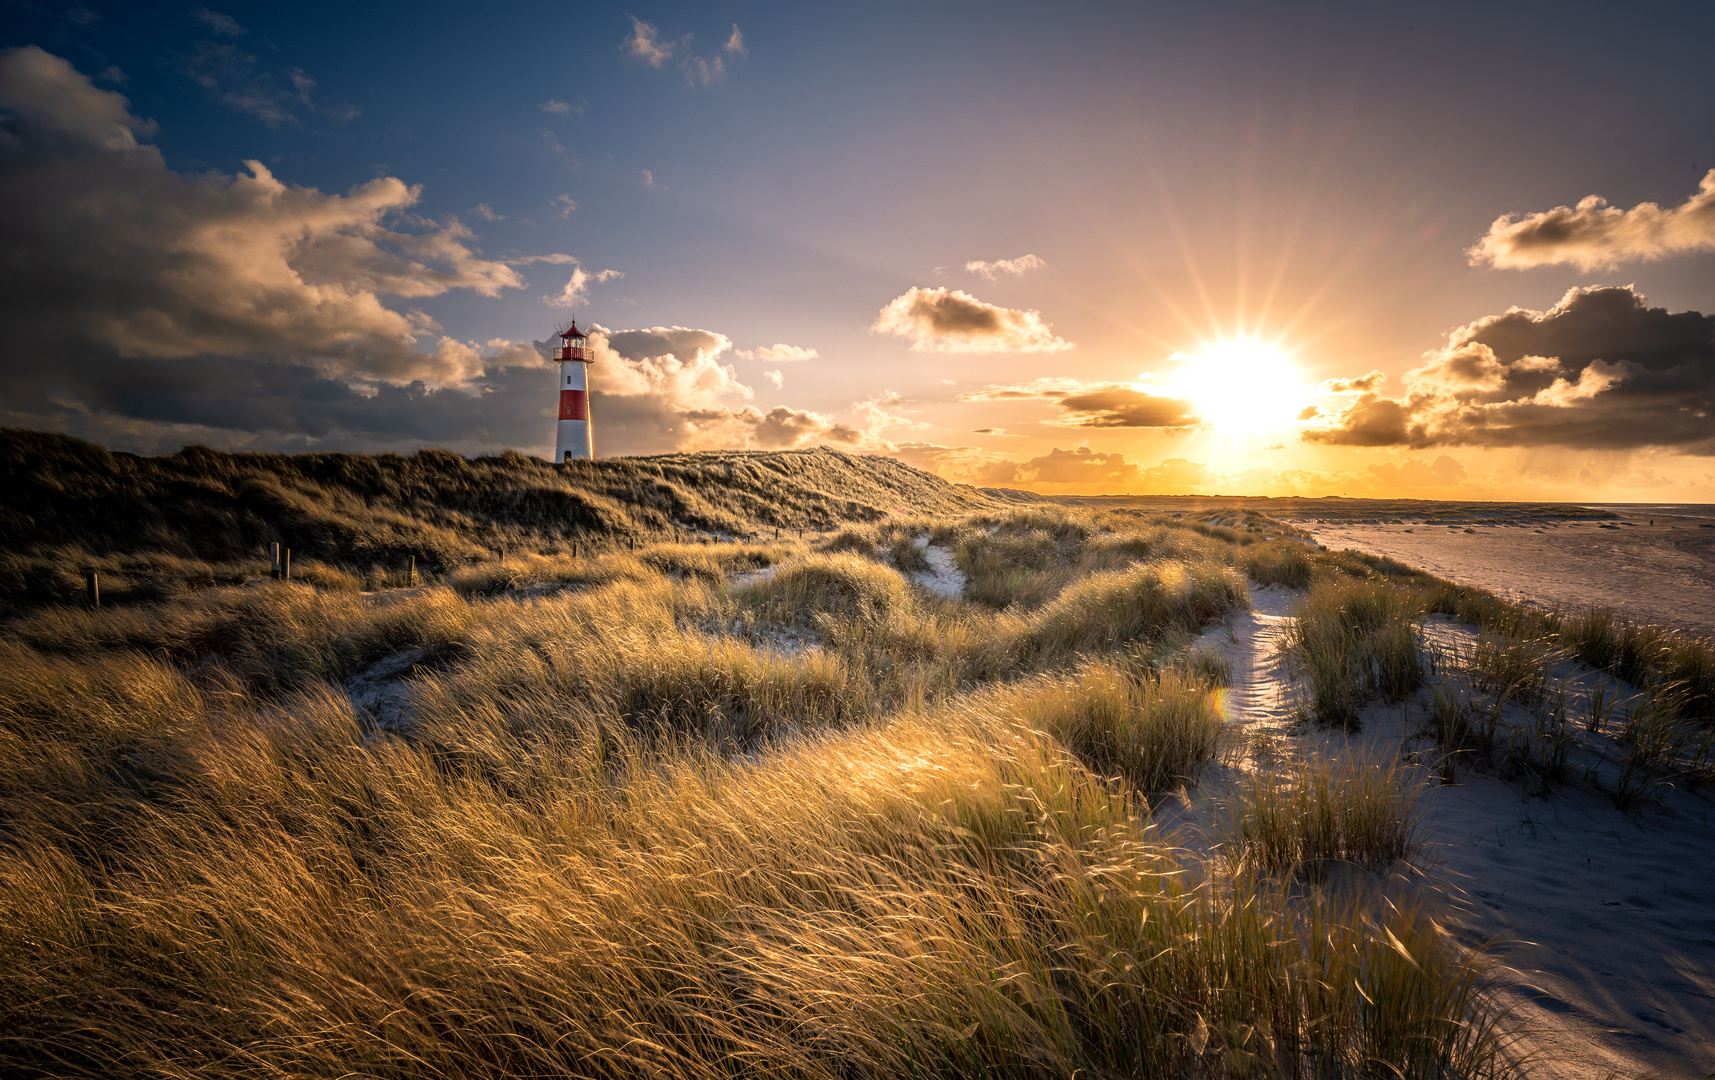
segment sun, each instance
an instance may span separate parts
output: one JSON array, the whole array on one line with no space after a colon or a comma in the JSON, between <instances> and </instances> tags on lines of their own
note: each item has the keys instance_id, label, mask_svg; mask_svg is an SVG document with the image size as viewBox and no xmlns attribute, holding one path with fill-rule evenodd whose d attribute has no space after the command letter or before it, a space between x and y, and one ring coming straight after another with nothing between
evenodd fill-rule
<instances>
[{"instance_id":1,"label":"sun","mask_svg":"<svg viewBox=\"0 0 1715 1080\"><path fill-rule=\"evenodd\" d=\"M1164 380L1161 389L1189 401L1198 415L1215 429L1229 433L1273 431L1290 426L1302 409L1309 392L1285 354L1266 342L1245 338L1219 341L1195 355L1176 354L1171 358L1182 365Z\"/></svg>"}]
</instances>

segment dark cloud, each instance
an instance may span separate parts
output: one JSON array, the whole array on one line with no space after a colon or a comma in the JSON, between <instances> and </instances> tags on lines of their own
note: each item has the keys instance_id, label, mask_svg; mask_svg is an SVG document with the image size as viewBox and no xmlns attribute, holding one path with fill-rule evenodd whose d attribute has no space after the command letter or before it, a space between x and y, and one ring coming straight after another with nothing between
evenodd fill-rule
<instances>
[{"instance_id":1,"label":"dark cloud","mask_svg":"<svg viewBox=\"0 0 1715 1080\"><path fill-rule=\"evenodd\" d=\"M1550 210L1522 216L1507 215L1495 220L1486 236L1468 251L1472 265L1488 264L1500 268L1524 268L1552 264L1571 264L1585 271L1629 261L1658 259L1674 254L1715 249L1715 168L1703 177L1698 191L1677 208L1665 210L1653 202L1642 203L1628 211L1613 207L1597 195L1586 196L1575 207L1559 206Z\"/></svg>"},{"instance_id":2,"label":"dark cloud","mask_svg":"<svg viewBox=\"0 0 1715 1080\"><path fill-rule=\"evenodd\" d=\"M1127 384L1104 383L1086 383L1068 377L1045 377L1025 384L995 385L958 395L960 401L999 401L1039 399L1053 401L1064 413L1055 423L1059 426L1098 428L1180 428L1196 425L1199 421L1189 401L1143 392Z\"/></svg>"},{"instance_id":3,"label":"dark cloud","mask_svg":"<svg viewBox=\"0 0 1715 1080\"><path fill-rule=\"evenodd\" d=\"M423 222L408 213L419 191L392 177L373 180L340 195L284 184L256 161L247 175L186 177L167 169L158 150L140 141L154 126L132 115L124 96L96 88L64 60L32 47L0 52L0 338L0 423L65 430L138 450L173 449L186 442L293 449L328 444L359 450L426 442L467 450L543 447L552 436L555 376L543 343L463 342L443 334L428 316L389 304L464 290L488 297L524 284L514 266L578 263L563 253L496 262L476 253L473 234L457 221ZM732 343L718 332L680 327L593 333L592 409L603 454L727 446L794 446L818 439L858 443L868 430L783 405L764 412L722 358Z\"/></svg>"},{"instance_id":4,"label":"dark cloud","mask_svg":"<svg viewBox=\"0 0 1715 1080\"><path fill-rule=\"evenodd\" d=\"M1163 396L1147 394L1126 386L1107 386L1090 391L1061 397L1056 404L1068 413L1065 423L1073 426L1099 428L1173 428L1190 426L1198 422L1188 401Z\"/></svg>"},{"instance_id":5,"label":"dark cloud","mask_svg":"<svg viewBox=\"0 0 1715 1080\"><path fill-rule=\"evenodd\" d=\"M1037 311L1012 309L986 303L960 290L914 287L881 309L871 329L875 332L910 338L913 350L948 352L1053 352L1074 347L1054 334Z\"/></svg>"},{"instance_id":6,"label":"dark cloud","mask_svg":"<svg viewBox=\"0 0 1715 1080\"><path fill-rule=\"evenodd\" d=\"M1573 289L1548 312L1513 310L1472 323L1451 333L1447 347L1429 355L1427 364L1406 374L1404 396L1396 399L1365 390L1347 407L1304 435L1309 441L1360 446L1480 445L1498 447L1557 445L1594 449L1632 449L1649 446L1672 447L1691 453L1715 455L1715 317L1692 311L1676 313L1645 306L1644 298L1628 286Z\"/></svg>"}]
</instances>

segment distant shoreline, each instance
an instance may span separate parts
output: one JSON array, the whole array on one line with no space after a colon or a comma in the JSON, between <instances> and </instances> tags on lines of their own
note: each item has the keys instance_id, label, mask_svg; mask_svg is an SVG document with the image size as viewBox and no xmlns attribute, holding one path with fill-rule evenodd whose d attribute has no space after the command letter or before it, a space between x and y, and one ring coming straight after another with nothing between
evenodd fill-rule
<instances>
[{"instance_id":1,"label":"distant shoreline","mask_svg":"<svg viewBox=\"0 0 1715 1080\"><path fill-rule=\"evenodd\" d=\"M1699 637L1715 637L1715 504L1550 503L1225 496L1151 496L1053 496L1048 501L1110 509L1125 507L1170 514L1226 508L1255 510L1290 524L1330 549L1350 548L1388 557L1462 585L1482 588L1530 607L1582 611L1592 607L1609 607L1631 619L1672 627Z\"/></svg>"}]
</instances>

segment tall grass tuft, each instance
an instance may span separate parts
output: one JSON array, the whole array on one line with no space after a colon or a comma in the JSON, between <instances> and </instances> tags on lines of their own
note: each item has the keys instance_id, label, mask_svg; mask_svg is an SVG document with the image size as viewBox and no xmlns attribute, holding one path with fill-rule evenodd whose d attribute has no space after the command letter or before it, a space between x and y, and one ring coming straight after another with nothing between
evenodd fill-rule
<instances>
[{"instance_id":1,"label":"tall grass tuft","mask_svg":"<svg viewBox=\"0 0 1715 1080\"><path fill-rule=\"evenodd\" d=\"M1135 665L1123 666L1110 661L1091 661L1069 675L1044 677L1018 685L985 700L981 706L1019 719L1054 738L1100 775L1117 775L1138 792L1151 796L1196 778L1204 766L1216 755L1223 733L1223 721L1209 686L1184 672L1170 669L1157 675Z\"/></svg>"},{"instance_id":2,"label":"tall grass tuft","mask_svg":"<svg viewBox=\"0 0 1715 1080\"><path fill-rule=\"evenodd\" d=\"M1299 679L1308 687L1308 710L1321 722L1351 727L1357 723L1358 710L1371 700L1397 701L1420 686L1426 670L1415 624L1421 612L1416 594L1381 581L1329 580L1317 584L1306 598L1294 607L1292 621L1282 638L1281 650L1297 662Z\"/></svg>"},{"instance_id":3,"label":"tall grass tuft","mask_svg":"<svg viewBox=\"0 0 1715 1080\"><path fill-rule=\"evenodd\" d=\"M1238 785L1229 800L1219 833L1230 860L1271 874L1289 871L1319 877L1335 862L1352 862L1377 871L1414 856L1421 846L1420 781L1398 763L1357 757L1300 761L1282 771L1250 774Z\"/></svg>"},{"instance_id":4,"label":"tall grass tuft","mask_svg":"<svg viewBox=\"0 0 1715 1080\"><path fill-rule=\"evenodd\" d=\"M1261 545L1246 552L1240 564L1249 577L1260 585L1278 585L1296 589L1308 588L1314 576L1314 564L1302 544L1284 540Z\"/></svg>"}]
</instances>

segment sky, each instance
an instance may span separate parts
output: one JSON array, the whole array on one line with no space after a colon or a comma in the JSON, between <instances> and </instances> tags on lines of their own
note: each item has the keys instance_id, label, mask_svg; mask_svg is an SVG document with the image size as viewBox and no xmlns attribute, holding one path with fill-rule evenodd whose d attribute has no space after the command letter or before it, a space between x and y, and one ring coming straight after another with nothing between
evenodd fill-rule
<instances>
[{"instance_id":1,"label":"sky","mask_svg":"<svg viewBox=\"0 0 1715 1080\"><path fill-rule=\"evenodd\" d=\"M1061 493L1169 493L1715 503L1715 96L1707 91L1715 5L1037 4L102 4L11 4L0 20L0 424L69 433L133 453L169 453L191 443L230 449L552 453L557 399L550 340L572 318L591 331L591 410L597 455L819 446L892 456L957 481Z\"/></svg>"}]
</instances>

